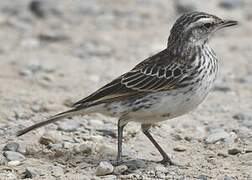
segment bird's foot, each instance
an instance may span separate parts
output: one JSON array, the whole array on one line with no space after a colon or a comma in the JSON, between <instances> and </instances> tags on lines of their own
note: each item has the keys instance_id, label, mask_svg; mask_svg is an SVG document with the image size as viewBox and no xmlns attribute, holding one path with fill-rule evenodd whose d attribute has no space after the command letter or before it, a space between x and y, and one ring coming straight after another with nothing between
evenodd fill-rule
<instances>
[{"instance_id":1,"label":"bird's foot","mask_svg":"<svg viewBox=\"0 0 252 180\"><path fill-rule=\"evenodd\" d=\"M163 158L162 160L157 163L159 163L163 164L165 166L174 166L183 167L185 166L180 164L176 162L175 162L169 158Z\"/></svg>"},{"instance_id":2,"label":"bird's foot","mask_svg":"<svg viewBox=\"0 0 252 180\"><path fill-rule=\"evenodd\" d=\"M172 161L170 160L172 159L168 159L164 158L160 161L157 162L160 163L164 165L164 166L175 165L176 165L176 163Z\"/></svg>"}]
</instances>

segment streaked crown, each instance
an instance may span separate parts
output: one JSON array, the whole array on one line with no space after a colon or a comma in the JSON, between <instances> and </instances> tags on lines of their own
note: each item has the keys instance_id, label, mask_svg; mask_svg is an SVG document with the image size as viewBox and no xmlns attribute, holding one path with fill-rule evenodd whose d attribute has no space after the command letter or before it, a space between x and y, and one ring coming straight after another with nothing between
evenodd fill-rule
<instances>
[{"instance_id":1,"label":"streaked crown","mask_svg":"<svg viewBox=\"0 0 252 180\"><path fill-rule=\"evenodd\" d=\"M237 22L236 21L224 20L214 15L209 14L202 12L191 12L183 15L177 19L170 32L170 35L168 41L168 48L177 48L183 46L197 46L205 44L214 32L224 27L232 26L237 24Z\"/></svg>"}]
</instances>

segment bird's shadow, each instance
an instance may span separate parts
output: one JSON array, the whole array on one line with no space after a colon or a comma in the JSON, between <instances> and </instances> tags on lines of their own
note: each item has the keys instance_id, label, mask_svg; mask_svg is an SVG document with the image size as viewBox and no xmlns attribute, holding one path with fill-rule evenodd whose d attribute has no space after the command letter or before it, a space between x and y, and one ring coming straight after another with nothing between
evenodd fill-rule
<instances>
[{"instance_id":1,"label":"bird's shadow","mask_svg":"<svg viewBox=\"0 0 252 180\"><path fill-rule=\"evenodd\" d=\"M123 165L127 165L128 169L124 174L132 173L133 172L140 169L147 169L155 166L160 163L154 161L143 159L131 159L134 157L124 156L123 157L123 161L119 163L115 162L115 157L109 156L102 156L94 154L81 153L77 153L70 149L65 149L60 152L54 151L50 151L46 153L43 151L37 153L32 155L29 155L29 157L39 159L45 159L50 162L53 163L57 162L58 163L66 167L67 168L72 168L83 169L94 168L98 166L101 161L106 161L110 162L113 166Z\"/></svg>"}]
</instances>

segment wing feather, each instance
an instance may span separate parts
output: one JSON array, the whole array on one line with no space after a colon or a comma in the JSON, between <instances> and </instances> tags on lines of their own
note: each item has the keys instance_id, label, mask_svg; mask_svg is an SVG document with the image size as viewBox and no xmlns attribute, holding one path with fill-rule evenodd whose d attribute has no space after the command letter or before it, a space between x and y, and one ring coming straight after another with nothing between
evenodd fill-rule
<instances>
[{"instance_id":1,"label":"wing feather","mask_svg":"<svg viewBox=\"0 0 252 180\"><path fill-rule=\"evenodd\" d=\"M136 96L141 95L152 92L165 91L180 87L182 81L191 74L189 66L185 68L186 64L179 61L169 56L165 50L147 59L140 63L134 68L130 71L126 73L104 86L89 96L77 102L72 106L77 107L81 107L86 105L90 103L93 104L97 104L110 101L120 100L132 96ZM183 69L183 71L178 71L175 73L173 72L177 69ZM184 70L187 69L187 71Z\"/></svg>"}]
</instances>

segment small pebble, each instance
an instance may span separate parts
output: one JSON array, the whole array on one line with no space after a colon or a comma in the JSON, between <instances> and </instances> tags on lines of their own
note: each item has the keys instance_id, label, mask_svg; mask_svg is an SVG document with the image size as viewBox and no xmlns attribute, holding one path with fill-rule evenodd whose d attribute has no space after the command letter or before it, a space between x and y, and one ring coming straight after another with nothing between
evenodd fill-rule
<instances>
[{"instance_id":1,"label":"small pebble","mask_svg":"<svg viewBox=\"0 0 252 180\"><path fill-rule=\"evenodd\" d=\"M242 152L241 151L241 150L237 148L231 148L229 149L228 150L228 154L232 155L236 155Z\"/></svg>"},{"instance_id":2,"label":"small pebble","mask_svg":"<svg viewBox=\"0 0 252 180\"><path fill-rule=\"evenodd\" d=\"M42 135L39 140L40 144L46 145L46 146L50 144L54 144L58 141L56 137L52 134L47 133L43 135Z\"/></svg>"},{"instance_id":3,"label":"small pebble","mask_svg":"<svg viewBox=\"0 0 252 180\"><path fill-rule=\"evenodd\" d=\"M219 141L223 141L224 139L224 141L228 139L229 138L230 138L229 134L228 133L224 131L219 131L221 132L216 132L211 134L205 139L205 143L208 144L213 144Z\"/></svg>"},{"instance_id":4,"label":"small pebble","mask_svg":"<svg viewBox=\"0 0 252 180\"><path fill-rule=\"evenodd\" d=\"M11 151L16 152L18 150L19 146L19 144L15 142L11 142L7 144L6 144L3 149L3 151Z\"/></svg>"},{"instance_id":5,"label":"small pebble","mask_svg":"<svg viewBox=\"0 0 252 180\"><path fill-rule=\"evenodd\" d=\"M181 152L186 151L186 147L182 145L178 145L172 149L175 151Z\"/></svg>"},{"instance_id":6,"label":"small pebble","mask_svg":"<svg viewBox=\"0 0 252 180\"><path fill-rule=\"evenodd\" d=\"M22 39L22 40L20 44L22 47L30 49L38 48L40 45L39 41L37 39L33 38L26 38ZM28 75L32 75L30 74L23 74L24 76ZM22 71L18 72L21 74L19 75L22 75ZM30 73L32 72L27 72Z\"/></svg>"},{"instance_id":7,"label":"small pebble","mask_svg":"<svg viewBox=\"0 0 252 180\"><path fill-rule=\"evenodd\" d=\"M75 145L73 148L73 150L77 153L79 153L90 154L88 155L92 154L94 148L92 144L93 143L86 142L84 143L79 145Z\"/></svg>"},{"instance_id":8,"label":"small pebble","mask_svg":"<svg viewBox=\"0 0 252 180\"><path fill-rule=\"evenodd\" d=\"M8 164L10 166L18 166L22 163L20 161L16 160L12 161L9 161Z\"/></svg>"},{"instance_id":9,"label":"small pebble","mask_svg":"<svg viewBox=\"0 0 252 180\"><path fill-rule=\"evenodd\" d=\"M20 69L19 71L19 75L27 77L31 77L33 73L33 72L28 69Z\"/></svg>"},{"instance_id":10,"label":"small pebble","mask_svg":"<svg viewBox=\"0 0 252 180\"><path fill-rule=\"evenodd\" d=\"M88 120L88 125L91 125L89 126L94 127L99 128L104 126L104 122L98 119L93 119L89 121Z\"/></svg>"},{"instance_id":11,"label":"small pebble","mask_svg":"<svg viewBox=\"0 0 252 180\"><path fill-rule=\"evenodd\" d=\"M67 98L69 99L65 99L63 102L63 103L66 107L71 108L75 102L73 99Z\"/></svg>"},{"instance_id":12,"label":"small pebble","mask_svg":"<svg viewBox=\"0 0 252 180\"><path fill-rule=\"evenodd\" d=\"M63 143L63 148L68 149L70 149L74 146L73 143L69 142L67 142L67 141Z\"/></svg>"},{"instance_id":13,"label":"small pebble","mask_svg":"<svg viewBox=\"0 0 252 180\"><path fill-rule=\"evenodd\" d=\"M64 151L60 150L55 150L54 157L58 158L59 157L63 156L64 155Z\"/></svg>"},{"instance_id":14,"label":"small pebble","mask_svg":"<svg viewBox=\"0 0 252 180\"><path fill-rule=\"evenodd\" d=\"M69 37L65 34L61 32L51 31L47 31L49 32L44 32L40 34L39 34L38 38L40 41L49 42L56 42L65 41L69 39Z\"/></svg>"},{"instance_id":15,"label":"small pebble","mask_svg":"<svg viewBox=\"0 0 252 180\"><path fill-rule=\"evenodd\" d=\"M52 150L61 150L63 148L63 144L61 143L57 143L55 144L49 144L48 147L49 148Z\"/></svg>"},{"instance_id":16,"label":"small pebble","mask_svg":"<svg viewBox=\"0 0 252 180\"><path fill-rule=\"evenodd\" d=\"M41 77L41 78L44 82L49 83L54 81L54 76L51 74L43 74Z\"/></svg>"},{"instance_id":17,"label":"small pebble","mask_svg":"<svg viewBox=\"0 0 252 180\"><path fill-rule=\"evenodd\" d=\"M234 115L233 114L233 118L237 120L243 120L241 121L246 120L248 120L246 119L252 120L252 114L244 113L238 113Z\"/></svg>"},{"instance_id":18,"label":"small pebble","mask_svg":"<svg viewBox=\"0 0 252 180\"><path fill-rule=\"evenodd\" d=\"M117 175L119 175L123 173L128 170L128 167L125 165L118 165L120 166L116 166L114 169L113 173Z\"/></svg>"},{"instance_id":19,"label":"small pebble","mask_svg":"<svg viewBox=\"0 0 252 180\"><path fill-rule=\"evenodd\" d=\"M16 161L16 160L20 161L24 161L26 159L25 156L17 152L10 151L6 151L5 150L4 155L9 161Z\"/></svg>"},{"instance_id":20,"label":"small pebble","mask_svg":"<svg viewBox=\"0 0 252 180\"><path fill-rule=\"evenodd\" d=\"M64 174L64 171L62 167L58 166L51 166L50 168L53 175L53 176L58 177L59 177Z\"/></svg>"},{"instance_id":21,"label":"small pebble","mask_svg":"<svg viewBox=\"0 0 252 180\"><path fill-rule=\"evenodd\" d=\"M72 121L74 122L63 122L59 123L58 128L58 130L68 132L72 132L77 130L77 128L81 125L79 123Z\"/></svg>"},{"instance_id":22,"label":"small pebble","mask_svg":"<svg viewBox=\"0 0 252 180\"><path fill-rule=\"evenodd\" d=\"M102 160L98 166L95 173L97 176L102 176L110 174L113 172L114 168L111 163L103 161Z\"/></svg>"},{"instance_id":23,"label":"small pebble","mask_svg":"<svg viewBox=\"0 0 252 180\"><path fill-rule=\"evenodd\" d=\"M226 152L219 152L218 151L217 156L225 158L229 156L228 155Z\"/></svg>"}]
</instances>

